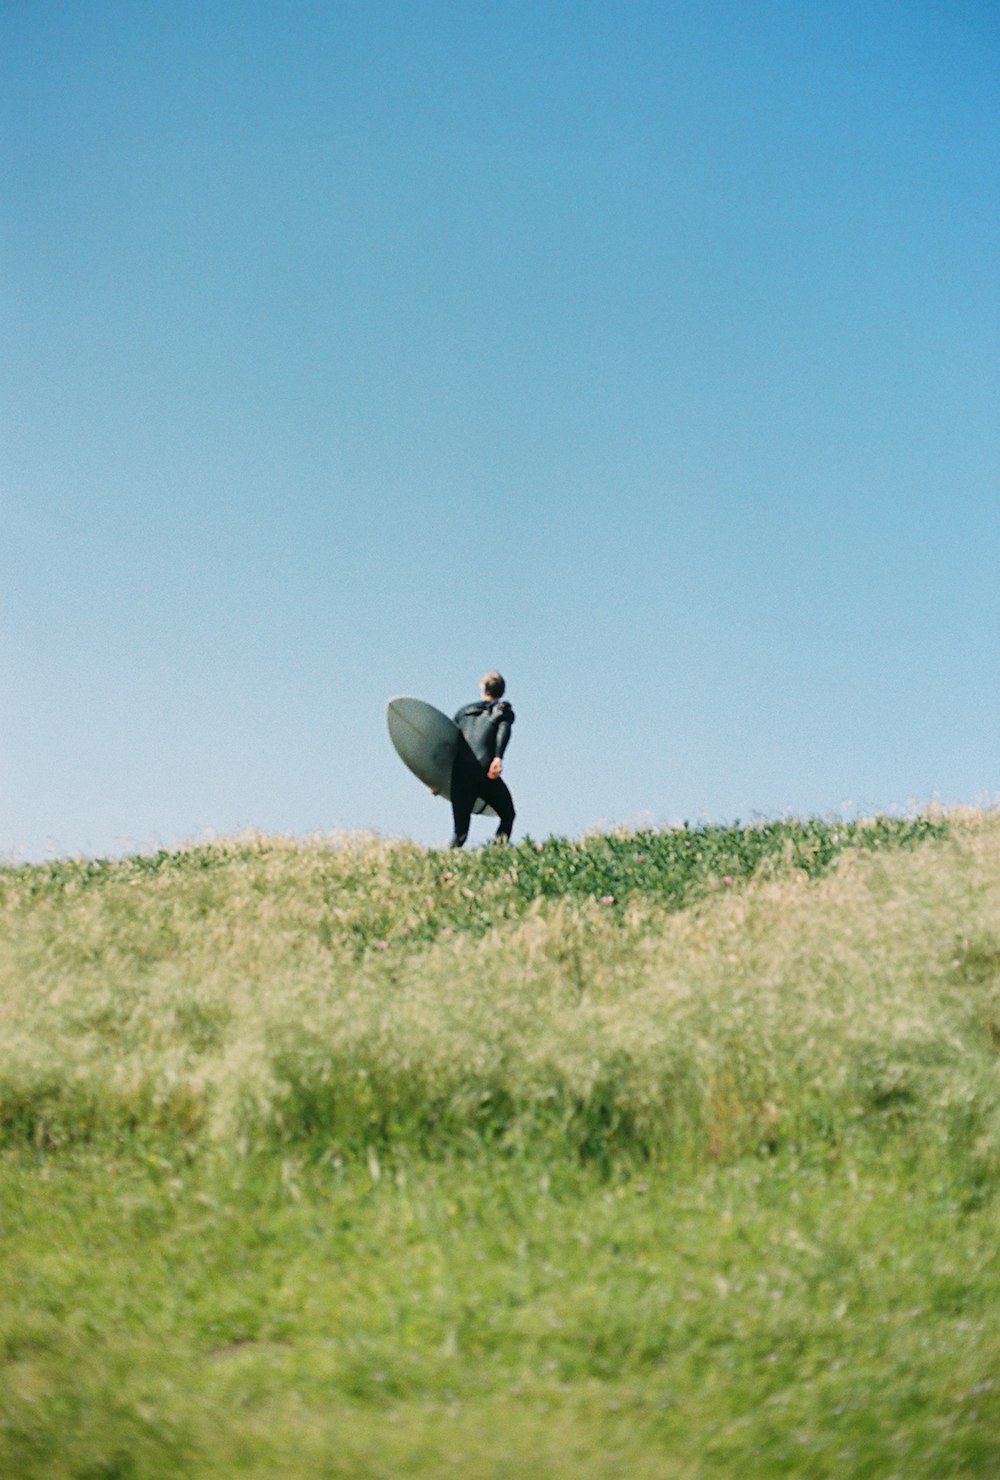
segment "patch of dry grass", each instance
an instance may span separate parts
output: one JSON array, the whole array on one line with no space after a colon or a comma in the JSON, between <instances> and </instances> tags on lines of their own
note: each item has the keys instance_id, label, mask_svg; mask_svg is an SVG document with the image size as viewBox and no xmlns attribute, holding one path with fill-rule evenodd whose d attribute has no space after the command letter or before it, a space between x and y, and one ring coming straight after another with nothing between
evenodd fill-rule
<instances>
[{"instance_id":1,"label":"patch of dry grass","mask_svg":"<svg viewBox=\"0 0 1000 1480\"><path fill-rule=\"evenodd\" d=\"M645 891L620 907L571 895L513 906L485 935L440 924L491 886L474 857L457 862L371 837L301 843L254 837L234 839L160 869L124 868L39 890L25 871L5 885L0 916L0 1113L8 1131L56 1141L86 1134L96 1125L174 1125L238 1145L312 1138L343 1153L408 1141L424 1149L478 1139L558 1138L582 1154L653 1153L718 1156L806 1134L842 1135L860 1118L921 1123L921 1135L964 1136L990 1161L999 1136L996 1040L1000 1030L1000 821L993 813L955 816L947 836L910 851L846 852L824 878L769 863L745 886L721 887L679 913Z\"/></svg>"}]
</instances>

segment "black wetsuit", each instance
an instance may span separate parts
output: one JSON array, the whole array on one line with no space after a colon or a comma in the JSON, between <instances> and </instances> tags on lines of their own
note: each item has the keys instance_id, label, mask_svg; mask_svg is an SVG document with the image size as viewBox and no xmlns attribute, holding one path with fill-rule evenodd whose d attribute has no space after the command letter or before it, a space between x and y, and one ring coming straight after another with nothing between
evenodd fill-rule
<instances>
[{"instance_id":1,"label":"black wetsuit","mask_svg":"<svg viewBox=\"0 0 1000 1480\"><path fill-rule=\"evenodd\" d=\"M454 830L451 847L461 847L466 840L475 801L480 798L495 810L499 818L497 837L510 838L516 811L510 793L502 778L488 779L488 768L494 757L502 757L507 746L515 716L509 704L503 699L487 699L466 705L455 714L454 721L461 732L453 766L451 783Z\"/></svg>"}]
</instances>

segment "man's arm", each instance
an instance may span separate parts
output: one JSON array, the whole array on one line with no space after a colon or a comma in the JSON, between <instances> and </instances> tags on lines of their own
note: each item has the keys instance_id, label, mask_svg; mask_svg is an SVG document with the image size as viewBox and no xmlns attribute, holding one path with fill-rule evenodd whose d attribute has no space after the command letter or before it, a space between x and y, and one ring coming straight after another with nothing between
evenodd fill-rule
<instances>
[{"instance_id":1,"label":"man's arm","mask_svg":"<svg viewBox=\"0 0 1000 1480\"><path fill-rule=\"evenodd\" d=\"M502 769L502 758L510 738L511 728L514 718L513 712L508 704L504 703L501 706L503 716L497 726L495 739L496 753L488 768L487 775L492 780L500 776Z\"/></svg>"}]
</instances>

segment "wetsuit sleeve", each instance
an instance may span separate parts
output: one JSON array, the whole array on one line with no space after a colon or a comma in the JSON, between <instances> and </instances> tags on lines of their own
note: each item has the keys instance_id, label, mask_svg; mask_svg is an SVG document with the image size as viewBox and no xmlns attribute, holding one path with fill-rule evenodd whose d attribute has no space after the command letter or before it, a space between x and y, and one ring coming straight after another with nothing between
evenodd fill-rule
<instances>
[{"instance_id":1,"label":"wetsuit sleeve","mask_svg":"<svg viewBox=\"0 0 1000 1480\"><path fill-rule=\"evenodd\" d=\"M499 758L503 756L510 738L511 727L515 718L514 712L507 703L500 705L501 715L496 731L496 753Z\"/></svg>"}]
</instances>

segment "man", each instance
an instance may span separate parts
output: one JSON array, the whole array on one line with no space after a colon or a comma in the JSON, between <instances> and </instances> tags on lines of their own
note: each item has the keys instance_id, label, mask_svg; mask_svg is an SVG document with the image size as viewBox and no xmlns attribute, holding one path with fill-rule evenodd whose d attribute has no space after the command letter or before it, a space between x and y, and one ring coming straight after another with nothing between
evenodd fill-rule
<instances>
[{"instance_id":1,"label":"man","mask_svg":"<svg viewBox=\"0 0 1000 1480\"><path fill-rule=\"evenodd\" d=\"M496 841L509 841L516 812L506 783L501 780L502 758L510 737L510 730L515 718L512 708L503 698L505 683L500 674L494 671L484 675L480 685L480 700L465 706L455 714L454 721L461 733L452 769L451 788L454 830L451 847L460 849L466 841L474 804L479 797L495 810L499 818Z\"/></svg>"}]
</instances>

